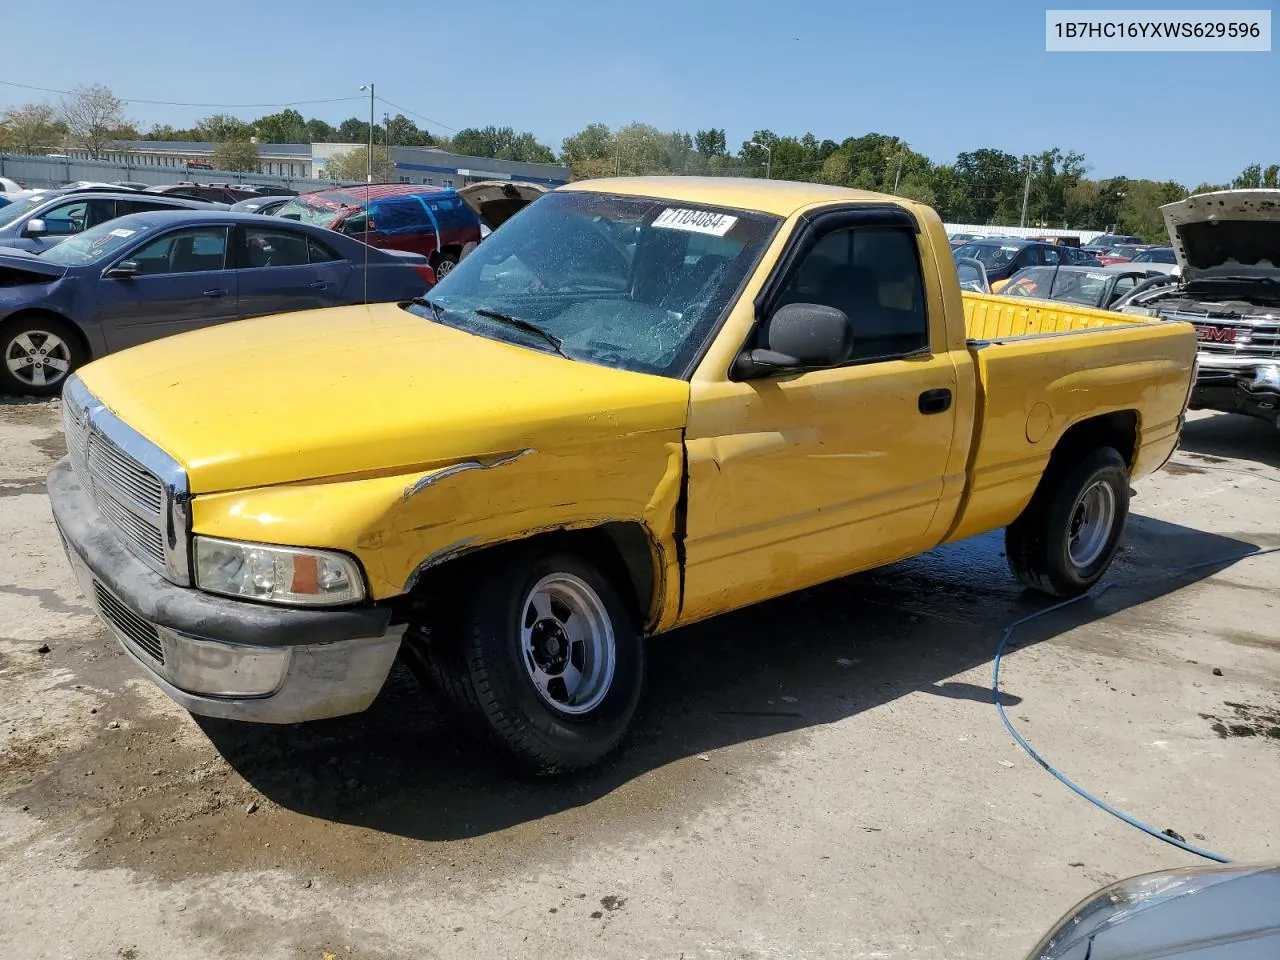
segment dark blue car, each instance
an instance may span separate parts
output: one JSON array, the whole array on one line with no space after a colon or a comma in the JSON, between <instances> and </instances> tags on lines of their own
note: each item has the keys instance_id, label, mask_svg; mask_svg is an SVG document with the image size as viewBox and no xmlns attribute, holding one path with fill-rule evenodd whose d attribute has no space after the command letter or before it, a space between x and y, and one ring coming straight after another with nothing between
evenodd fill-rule
<instances>
[{"instance_id":1,"label":"dark blue car","mask_svg":"<svg viewBox=\"0 0 1280 960\"><path fill-rule=\"evenodd\" d=\"M325 229L269 217L218 212L148 212L122 217L89 229L38 255L0 248L0 390L38 395L56 394L70 371L96 357L165 336L233 320L283 312L362 303L409 300L424 293L435 280L425 256L376 248Z\"/></svg>"}]
</instances>

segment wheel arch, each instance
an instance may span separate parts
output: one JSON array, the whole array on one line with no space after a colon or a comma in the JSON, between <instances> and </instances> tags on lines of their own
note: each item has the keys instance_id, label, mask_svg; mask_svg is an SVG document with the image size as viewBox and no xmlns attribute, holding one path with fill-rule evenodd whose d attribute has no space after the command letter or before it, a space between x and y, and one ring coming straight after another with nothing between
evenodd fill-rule
<instances>
[{"instance_id":1,"label":"wheel arch","mask_svg":"<svg viewBox=\"0 0 1280 960\"><path fill-rule=\"evenodd\" d=\"M1053 449L1046 474L1074 461L1099 447L1111 447L1117 450L1131 473L1134 467L1139 448L1140 419L1137 410L1125 409L1083 419L1071 425L1058 440Z\"/></svg>"},{"instance_id":2,"label":"wheel arch","mask_svg":"<svg viewBox=\"0 0 1280 960\"><path fill-rule=\"evenodd\" d=\"M406 594L419 596L445 592L455 587L476 565L500 562L516 551L537 547L574 553L594 563L616 586L644 629L649 630L659 619L665 588L663 548L647 526L638 521L607 521L591 526L533 531L524 536L483 544L462 543L447 551L427 558L415 570L406 586Z\"/></svg>"}]
</instances>

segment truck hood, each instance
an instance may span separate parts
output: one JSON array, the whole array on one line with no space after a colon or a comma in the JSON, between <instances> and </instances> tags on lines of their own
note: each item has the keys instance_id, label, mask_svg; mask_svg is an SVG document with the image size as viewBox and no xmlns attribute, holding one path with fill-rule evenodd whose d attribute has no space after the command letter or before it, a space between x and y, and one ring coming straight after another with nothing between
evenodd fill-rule
<instances>
[{"instance_id":1,"label":"truck hood","mask_svg":"<svg viewBox=\"0 0 1280 960\"><path fill-rule=\"evenodd\" d=\"M1251 190L1230 190L1196 195L1161 207L1183 279L1189 281L1225 276L1280 279L1280 189L1255 189Z\"/></svg>"},{"instance_id":2,"label":"truck hood","mask_svg":"<svg viewBox=\"0 0 1280 960\"><path fill-rule=\"evenodd\" d=\"M683 428L690 392L686 382L573 361L454 329L407 312L393 303L300 312L231 323L155 341L88 364L78 374L88 389L120 418L184 465L193 494L344 477L398 475L473 459L530 450L549 452L632 434Z\"/></svg>"}]
</instances>

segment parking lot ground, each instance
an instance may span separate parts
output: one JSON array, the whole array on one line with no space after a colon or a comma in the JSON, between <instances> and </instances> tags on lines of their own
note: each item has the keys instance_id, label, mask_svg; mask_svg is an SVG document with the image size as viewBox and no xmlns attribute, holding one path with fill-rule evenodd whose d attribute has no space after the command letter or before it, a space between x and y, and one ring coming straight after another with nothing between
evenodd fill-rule
<instances>
[{"instance_id":1,"label":"parking lot ground","mask_svg":"<svg viewBox=\"0 0 1280 960\"><path fill-rule=\"evenodd\" d=\"M988 536L654 640L645 710L630 748L600 769L567 779L520 780L442 720L400 672L367 714L287 729L196 721L156 691L90 614L70 577L49 513L42 477L63 450L56 402L0 404L0 793L0 942L7 957L87 960L489 958L817 958L900 957L1018 959L1074 901L1118 876L1200 861L1093 808L1047 775L1006 734L991 703L991 657L1006 624L1049 605L1016 589L1004 567L1001 537ZM1124 549L1103 593L1020 627L1004 660L1002 686L1009 716L1048 760L1083 786L1154 826L1242 860L1280 859L1280 633L1277 607L1280 555L1235 559L1280 544L1280 432L1241 417L1197 416L1171 466L1140 484Z\"/></svg>"}]
</instances>

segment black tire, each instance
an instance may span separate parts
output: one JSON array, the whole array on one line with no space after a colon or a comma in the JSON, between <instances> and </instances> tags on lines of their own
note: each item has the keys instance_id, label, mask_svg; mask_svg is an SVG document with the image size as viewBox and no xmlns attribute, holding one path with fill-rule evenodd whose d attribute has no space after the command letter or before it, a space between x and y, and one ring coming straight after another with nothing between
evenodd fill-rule
<instances>
[{"instance_id":1,"label":"black tire","mask_svg":"<svg viewBox=\"0 0 1280 960\"><path fill-rule=\"evenodd\" d=\"M31 313L14 318L0 329L0 392L38 396L53 396L59 394L67 377L87 360L78 332L66 322L49 314ZM47 360L54 360L66 365L66 369L55 369ZM11 362L27 361L15 372L10 366ZM33 355L27 347L28 343L38 352Z\"/></svg>"},{"instance_id":2,"label":"black tire","mask_svg":"<svg viewBox=\"0 0 1280 960\"><path fill-rule=\"evenodd\" d=\"M437 278L441 279L449 273L459 263L459 258L457 254L452 252L442 252L436 258L433 268L437 274Z\"/></svg>"},{"instance_id":3,"label":"black tire","mask_svg":"<svg viewBox=\"0 0 1280 960\"><path fill-rule=\"evenodd\" d=\"M1054 597L1069 598L1085 593L1100 580L1114 558L1127 519L1129 506L1129 479L1125 461L1114 448L1104 447L1091 452L1046 474L1030 503L1016 521L1007 528L1005 536L1007 562L1022 585ZM1074 560L1072 554L1073 529L1079 525L1083 497L1097 484L1105 485L1113 502L1110 522L1106 526L1105 538L1095 556L1085 555Z\"/></svg>"},{"instance_id":4,"label":"black tire","mask_svg":"<svg viewBox=\"0 0 1280 960\"><path fill-rule=\"evenodd\" d=\"M465 587L439 595L431 604L425 631L418 624L409 630L406 659L410 667L454 709L478 723L524 767L543 774L566 772L590 766L614 750L630 731L640 700L644 669L643 645L637 620L608 577L587 560L574 554L520 549L498 564L470 563ZM548 576L575 578L593 591L612 630L614 655L613 674L596 707L574 716L552 707L535 685L525 661L521 632L532 589Z\"/></svg>"}]
</instances>

